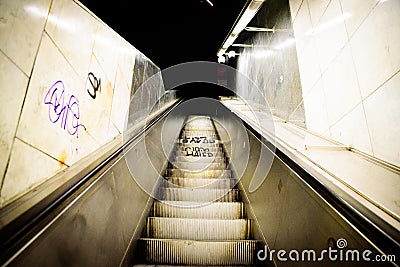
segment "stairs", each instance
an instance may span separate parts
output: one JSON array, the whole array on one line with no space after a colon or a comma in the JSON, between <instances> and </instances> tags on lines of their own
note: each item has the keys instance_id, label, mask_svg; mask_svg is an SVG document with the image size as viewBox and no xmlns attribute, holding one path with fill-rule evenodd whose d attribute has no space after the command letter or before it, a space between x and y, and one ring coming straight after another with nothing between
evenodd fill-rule
<instances>
[{"instance_id":1,"label":"stairs","mask_svg":"<svg viewBox=\"0 0 400 267\"><path fill-rule=\"evenodd\" d=\"M190 116L181 132L173 157L173 161L166 171L163 182L159 190L159 200L154 200L153 207L146 223L146 235L139 240L139 245L142 249L145 258L143 264L134 266L186 266L190 265L211 266L253 266L255 257L256 241L251 239L251 221L245 217L244 204L240 200L240 191L236 188L229 169L229 161L210 117L204 116Z\"/></svg>"}]
</instances>

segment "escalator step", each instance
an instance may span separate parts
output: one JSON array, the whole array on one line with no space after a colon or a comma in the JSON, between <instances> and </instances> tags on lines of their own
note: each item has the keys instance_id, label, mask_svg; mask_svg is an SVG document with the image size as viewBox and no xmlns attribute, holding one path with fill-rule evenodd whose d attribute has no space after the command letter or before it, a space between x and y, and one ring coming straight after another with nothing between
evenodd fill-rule
<instances>
[{"instance_id":1,"label":"escalator step","mask_svg":"<svg viewBox=\"0 0 400 267\"><path fill-rule=\"evenodd\" d=\"M173 239L196 240L244 240L249 238L250 220L246 219L226 220L221 219L217 220L211 219L176 218L160 217L148 217L147 222L147 236L151 238Z\"/></svg>"},{"instance_id":2,"label":"escalator step","mask_svg":"<svg viewBox=\"0 0 400 267\"><path fill-rule=\"evenodd\" d=\"M196 171L194 172L176 169L168 169L166 173L166 176L171 177L194 178L230 178L231 176L231 171L229 170L214 170Z\"/></svg>"},{"instance_id":3,"label":"escalator step","mask_svg":"<svg viewBox=\"0 0 400 267\"><path fill-rule=\"evenodd\" d=\"M225 169L227 168L227 164L223 162L218 163L196 162L174 162L173 165L173 169L179 169L191 171L194 172L192 171L212 170L218 170Z\"/></svg>"},{"instance_id":4,"label":"escalator step","mask_svg":"<svg viewBox=\"0 0 400 267\"><path fill-rule=\"evenodd\" d=\"M242 202L216 202L205 204L201 202L191 202L173 201L165 202L155 201L153 208L153 215L159 217L167 217L190 218L219 219L238 219L243 217L244 211L244 206Z\"/></svg>"},{"instance_id":5,"label":"escalator step","mask_svg":"<svg viewBox=\"0 0 400 267\"><path fill-rule=\"evenodd\" d=\"M221 156L215 157L202 157L184 156L176 156L175 159L176 162L200 162L204 163L215 162L215 163L222 162L227 162L226 158L222 156L222 153Z\"/></svg>"},{"instance_id":6,"label":"escalator step","mask_svg":"<svg viewBox=\"0 0 400 267\"><path fill-rule=\"evenodd\" d=\"M238 201L239 193L237 189L232 189L228 190L224 189L202 189L180 188L161 188L160 193L164 200L171 201L188 201L209 202L213 201L228 202L234 202Z\"/></svg>"},{"instance_id":7,"label":"escalator step","mask_svg":"<svg viewBox=\"0 0 400 267\"><path fill-rule=\"evenodd\" d=\"M187 151L188 151L192 152L197 150L206 152L210 152L214 153L219 152L223 152L223 147L215 146L204 146L201 144L197 144L195 145L181 145L176 148L178 151L179 152L183 153Z\"/></svg>"},{"instance_id":8,"label":"escalator step","mask_svg":"<svg viewBox=\"0 0 400 267\"><path fill-rule=\"evenodd\" d=\"M165 180L163 180L163 186L165 187L176 188L197 188L220 189L228 189L233 188L235 184L235 180L228 178L218 178L214 179L210 178L182 178L172 177Z\"/></svg>"},{"instance_id":9,"label":"escalator step","mask_svg":"<svg viewBox=\"0 0 400 267\"><path fill-rule=\"evenodd\" d=\"M147 253L146 256L148 262L156 264L170 264L174 265L178 264L187 265L204 265L208 266L217 265L251 265L255 261L253 260L256 245L256 241L252 240L234 241L199 241L187 240L165 239L158 239L144 238L139 241L144 242Z\"/></svg>"}]
</instances>

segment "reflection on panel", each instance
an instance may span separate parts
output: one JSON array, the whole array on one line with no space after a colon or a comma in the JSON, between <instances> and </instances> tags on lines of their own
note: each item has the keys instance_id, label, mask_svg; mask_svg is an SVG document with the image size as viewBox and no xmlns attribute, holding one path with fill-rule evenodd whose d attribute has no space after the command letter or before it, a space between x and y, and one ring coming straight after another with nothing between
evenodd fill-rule
<instances>
[{"instance_id":1,"label":"reflection on panel","mask_svg":"<svg viewBox=\"0 0 400 267\"><path fill-rule=\"evenodd\" d=\"M248 101L263 105L259 91L267 102L273 115L301 126L305 125L304 109L302 101L302 93L296 53L295 41L292 28L288 1L270 1L265 3L251 24L252 26L263 27L274 30L254 33L243 32L236 42L250 44L253 46L240 49L240 55L238 59L237 68L239 72L249 77L250 80L244 79L238 75L237 84L237 93Z\"/></svg>"}]
</instances>

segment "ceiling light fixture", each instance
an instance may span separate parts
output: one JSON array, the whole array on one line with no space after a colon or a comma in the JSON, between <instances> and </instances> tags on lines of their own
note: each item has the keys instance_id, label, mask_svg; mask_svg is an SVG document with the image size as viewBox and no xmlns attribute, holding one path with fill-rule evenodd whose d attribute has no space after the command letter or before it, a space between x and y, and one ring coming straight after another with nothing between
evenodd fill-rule
<instances>
[{"instance_id":1,"label":"ceiling light fixture","mask_svg":"<svg viewBox=\"0 0 400 267\"><path fill-rule=\"evenodd\" d=\"M241 55L240 54L235 52L235 51L232 50L227 53L228 58L233 58L237 55Z\"/></svg>"},{"instance_id":2,"label":"ceiling light fixture","mask_svg":"<svg viewBox=\"0 0 400 267\"><path fill-rule=\"evenodd\" d=\"M270 28L256 27L245 27L246 32L247 31L254 32L274 32L275 30L274 28Z\"/></svg>"},{"instance_id":3,"label":"ceiling light fixture","mask_svg":"<svg viewBox=\"0 0 400 267\"><path fill-rule=\"evenodd\" d=\"M232 44L232 47L239 47L248 48L252 48L255 46L252 44Z\"/></svg>"},{"instance_id":4,"label":"ceiling light fixture","mask_svg":"<svg viewBox=\"0 0 400 267\"><path fill-rule=\"evenodd\" d=\"M213 6L213 4L210 0L206 0L207 3L211 5L209 6Z\"/></svg>"},{"instance_id":5,"label":"ceiling light fixture","mask_svg":"<svg viewBox=\"0 0 400 267\"><path fill-rule=\"evenodd\" d=\"M257 13L260 8L265 0L248 0L246 5L245 6L242 10L235 22L228 35L225 39L217 54L218 57L224 54L227 50L234 42L238 36L245 28Z\"/></svg>"}]
</instances>

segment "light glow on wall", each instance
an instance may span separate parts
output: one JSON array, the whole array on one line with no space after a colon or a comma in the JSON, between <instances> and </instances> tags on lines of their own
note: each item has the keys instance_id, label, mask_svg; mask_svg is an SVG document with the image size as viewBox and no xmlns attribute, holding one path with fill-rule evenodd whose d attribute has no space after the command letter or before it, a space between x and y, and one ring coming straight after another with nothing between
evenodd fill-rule
<instances>
[{"instance_id":1,"label":"light glow on wall","mask_svg":"<svg viewBox=\"0 0 400 267\"><path fill-rule=\"evenodd\" d=\"M64 19L61 19L51 14L48 14L48 12L40 9L36 6L30 5L24 8L27 12L37 17L45 18L46 19L47 17L47 21L60 28L69 32L73 32L77 31L78 27L73 23Z\"/></svg>"},{"instance_id":2,"label":"light glow on wall","mask_svg":"<svg viewBox=\"0 0 400 267\"><path fill-rule=\"evenodd\" d=\"M274 47L277 50L281 50L290 46L293 44L295 44L295 38L291 37L293 38L288 38L288 39L279 44Z\"/></svg>"},{"instance_id":3,"label":"light glow on wall","mask_svg":"<svg viewBox=\"0 0 400 267\"><path fill-rule=\"evenodd\" d=\"M353 15L350 13L344 13L344 14L338 17L320 25L313 29L308 30L306 33L306 35L316 35L339 24L350 18Z\"/></svg>"}]
</instances>

